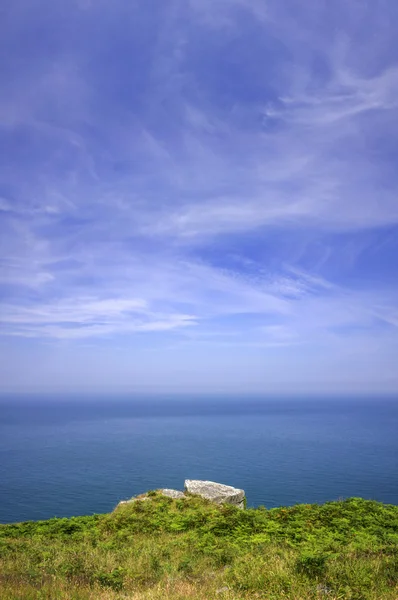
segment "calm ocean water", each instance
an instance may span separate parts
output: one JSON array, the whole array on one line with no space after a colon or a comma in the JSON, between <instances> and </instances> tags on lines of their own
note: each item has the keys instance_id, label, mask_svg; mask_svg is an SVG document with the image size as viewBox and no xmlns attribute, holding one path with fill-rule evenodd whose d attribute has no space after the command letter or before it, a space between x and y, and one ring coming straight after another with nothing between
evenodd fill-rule
<instances>
[{"instance_id":1,"label":"calm ocean water","mask_svg":"<svg viewBox=\"0 0 398 600\"><path fill-rule=\"evenodd\" d=\"M358 496L398 504L398 399L386 398L287 399L219 398L98 399L56 398L41 400L37 398L5 398L0 401L0 523L111 511L120 500L157 487L182 488L185 478L209 479L245 488L249 505L275 506L327 501L343 497Z\"/></svg>"}]
</instances>

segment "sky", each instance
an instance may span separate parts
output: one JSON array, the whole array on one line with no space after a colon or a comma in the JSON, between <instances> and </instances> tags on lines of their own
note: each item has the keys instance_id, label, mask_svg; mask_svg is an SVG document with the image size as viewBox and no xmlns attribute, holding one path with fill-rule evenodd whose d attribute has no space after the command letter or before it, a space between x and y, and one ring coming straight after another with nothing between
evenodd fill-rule
<instances>
[{"instance_id":1,"label":"sky","mask_svg":"<svg viewBox=\"0 0 398 600\"><path fill-rule=\"evenodd\" d=\"M138 0L8 0L1 7L0 34L0 392L103 391L144 391L296 393L398 393L398 46L396 33L398 3L393 0Z\"/></svg>"}]
</instances>

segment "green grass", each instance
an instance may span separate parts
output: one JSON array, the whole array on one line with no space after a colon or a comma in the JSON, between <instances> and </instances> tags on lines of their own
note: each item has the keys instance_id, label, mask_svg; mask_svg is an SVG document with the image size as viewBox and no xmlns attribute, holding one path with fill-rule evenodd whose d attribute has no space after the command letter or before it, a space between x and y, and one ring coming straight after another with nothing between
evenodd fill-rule
<instances>
[{"instance_id":1,"label":"green grass","mask_svg":"<svg viewBox=\"0 0 398 600\"><path fill-rule=\"evenodd\" d=\"M156 600L208 599L235 600L249 598L305 600L398 600L398 507L357 498L320 505L304 505L268 510L261 508L243 511L227 505L217 506L197 497L174 501L155 493L151 499L121 506L111 514L4 525L0 525L0 599L109 600L124 598Z\"/></svg>"}]
</instances>

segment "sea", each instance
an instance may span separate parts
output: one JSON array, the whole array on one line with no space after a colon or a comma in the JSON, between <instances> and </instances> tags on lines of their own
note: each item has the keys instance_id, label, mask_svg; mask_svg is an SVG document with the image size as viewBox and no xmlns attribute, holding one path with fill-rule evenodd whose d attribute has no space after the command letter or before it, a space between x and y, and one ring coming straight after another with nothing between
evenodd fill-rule
<instances>
[{"instance_id":1,"label":"sea","mask_svg":"<svg viewBox=\"0 0 398 600\"><path fill-rule=\"evenodd\" d=\"M318 503L350 497L361 497L398 505L398 398L381 396L353 397L324 397L196 396L180 394L176 396L30 396L1 397L0 402L0 523L6 523L109 512L122 500L149 490L163 487L182 489L185 479L210 480L245 489L249 506L273 507L298 503Z\"/></svg>"}]
</instances>

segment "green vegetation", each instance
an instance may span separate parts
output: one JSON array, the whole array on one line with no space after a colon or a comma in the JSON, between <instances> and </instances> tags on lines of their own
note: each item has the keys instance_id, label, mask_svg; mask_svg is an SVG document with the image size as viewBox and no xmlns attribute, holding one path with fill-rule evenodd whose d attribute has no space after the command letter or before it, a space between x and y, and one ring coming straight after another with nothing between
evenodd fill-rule
<instances>
[{"instance_id":1,"label":"green vegetation","mask_svg":"<svg viewBox=\"0 0 398 600\"><path fill-rule=\"evenodd\" d=\"M110 514L0 526L0 599L103 600L123 599L152 600L208 600L212 599L233 600L252 598L275 600L287 599L296 600L396 600L398 596L398 507L357 498L320 505L304 505L268 510L262 507L243 511L227 505L217 506L197 497L175 500L153 493L150 498L121 506Z\"/></svg>"}]
</instances>

